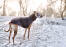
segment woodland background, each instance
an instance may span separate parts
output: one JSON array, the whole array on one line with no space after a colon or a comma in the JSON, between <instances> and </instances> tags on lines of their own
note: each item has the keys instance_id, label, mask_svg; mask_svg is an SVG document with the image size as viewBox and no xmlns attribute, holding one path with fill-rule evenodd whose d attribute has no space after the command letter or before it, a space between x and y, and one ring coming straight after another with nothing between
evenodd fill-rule
<instances>
[{"instance_id":1,"label":"woodland background","mask_svg":"<svg viewBox=\"0 0 66 47\"><path fill-rule=\"evenodd\" d=\"M63 20L66 15L66 0L0 0L0 16L26 16L31 15L29 14L33 11L37 11L41 13L42 13L43 16L50 17L61 17Z\"/></svg>"}]
</instances>

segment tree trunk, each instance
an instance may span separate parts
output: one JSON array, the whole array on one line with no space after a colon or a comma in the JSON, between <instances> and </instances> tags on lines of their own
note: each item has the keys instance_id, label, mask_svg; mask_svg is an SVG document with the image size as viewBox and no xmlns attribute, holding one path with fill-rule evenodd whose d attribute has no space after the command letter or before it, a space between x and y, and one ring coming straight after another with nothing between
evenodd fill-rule
<instances>
[{"instance_id":1,"label":"tree trunk","mask_svg":"<svg viewBox=\"0 0 66 47\"><path fill-rule=\"evenodd\" d=\"M64 20L63 14L66 9L66 0L64 0L65 5L64 8L64 9L61 14L62 20Z\"/></svg>"},{"instance_id":2,"label":"tree trunk","mask_svg":"<svg viewBox=\"0 0 66 47\"><path fill-rule=\"evenodd\" d=\"M23 1L19 0L20 12L19 10L18 16L21 16L21 6L22 2Z\"/></svg>"},{"instance_id":3,"label":"tree trunk","mask_svg":"<svg viewBox=\"0 0 66 47\"><path fill-rule=\"evenodd\" d=\"M64 13L64 9L62 12L62 0L61 1L61 7L60 5L61 9L60 7L61 12L61 16L62 20L64 20L63 13Z\"/></svg>"},{"instance_id":4,"label":"tree trunk","mask_svg":"<svg viewBox=\"0 0 66 47\"><path fill-rule=\"evenodd\" d=\"M5 9L5 1L7 0L4 0L3 7L3 15L1 16L6 16Z\"/></svg>"},{"instance_id":5,"label":"tree trunk","mask_svg":"<svg viewBox=\"0 0 66 47\"><path fill-rule=\"evenodd\" d=\"M64 20L63 13L64 12L61 12L61 16L62 20Z\"/></svg>"}]
</instances>

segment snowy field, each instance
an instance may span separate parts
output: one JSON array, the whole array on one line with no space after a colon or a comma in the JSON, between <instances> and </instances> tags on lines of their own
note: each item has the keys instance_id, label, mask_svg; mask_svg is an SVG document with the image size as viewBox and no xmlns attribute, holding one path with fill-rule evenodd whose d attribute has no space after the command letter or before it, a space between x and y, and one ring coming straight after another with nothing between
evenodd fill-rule
<instances>
[{"instance_id":1,"label":"snowy field","mask_svg":"<svg viewBox=\"0 0 66 47\"><path fill-rule=\"evenodd\" d=\"M9 17L4 17L0 16L0 47L66 47L66 20L62 20L59 18L48 18L42 17L44 18L39 18L35 21L33 22L30 32L30 40L27 39L27 33L26 36L25 40L23 40L24 28L20 27L18 28L18 32L15 38L15 44L14 46L12 40L13 32L11 38L11 43L7 43L10 42L8 40L9 32L3 32L5 31L1 28L4 28L6 31L8 29L8 25L6 24L7 25L3 25L8 21L9 21L14 17L11 17L7 16Z\"/></svg>"}]
</instances>

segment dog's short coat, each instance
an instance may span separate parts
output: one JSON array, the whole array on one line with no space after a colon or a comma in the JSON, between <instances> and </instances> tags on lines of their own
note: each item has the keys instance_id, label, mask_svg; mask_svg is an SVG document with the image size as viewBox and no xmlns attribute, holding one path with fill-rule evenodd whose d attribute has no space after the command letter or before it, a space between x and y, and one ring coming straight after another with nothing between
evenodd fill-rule
<instances>
[{"instance_id":1,"label":"dog's short coat","mask_svg":"<svg viewBox=\"0 0 66 47\"><path fill-rule=\"evenodd\" d=\"M34 10L33 14L28 17L22 18L24 17L19 18L15 18L10 21L9 24L9 30L5 32L7 32L10 31L9 36L9 44L10 42L10 37L12 32L12 28L11 25L14 25L15 29L14 29L13 42L14 45L14 39L17 33L18 26L20 26L24 28L25 28L25 30L24 34L23 39L25 39L25 35L28 28L28 38L29 40L30 29L31 25L34 20L36 20L36 18L40 16L41 17L43 16L38 14L40 13L38 13L35 11Z\"/></svg>"}]
</instances>

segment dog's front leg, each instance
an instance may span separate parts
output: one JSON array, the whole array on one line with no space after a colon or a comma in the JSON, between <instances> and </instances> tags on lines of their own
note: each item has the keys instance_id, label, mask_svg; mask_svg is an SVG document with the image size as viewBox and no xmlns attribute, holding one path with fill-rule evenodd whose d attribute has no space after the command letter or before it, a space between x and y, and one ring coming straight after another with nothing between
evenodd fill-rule
<instances>
[{"instance_id":1,"label":"dog's front leg","mask_svg":"<svg viewBox=\"0 0 66 47\"><path fill-rule=\"evenodd\" d=\"M25 37L27 29L26 27L23 38L25 41Z\"/></svg>"},{"instance_id":2,"label":"dog's front leg","mask_svg":"<svg viewBox=\"0 0 66 47\"><path fill-rule=\"evenodd\" d=\"M29 25L28 30L28 39L29 41L30 31L31 25Z\"/></svg>"}]
</instances>

